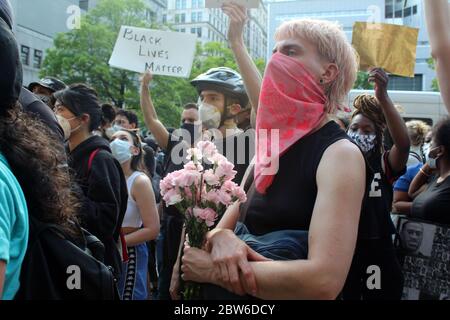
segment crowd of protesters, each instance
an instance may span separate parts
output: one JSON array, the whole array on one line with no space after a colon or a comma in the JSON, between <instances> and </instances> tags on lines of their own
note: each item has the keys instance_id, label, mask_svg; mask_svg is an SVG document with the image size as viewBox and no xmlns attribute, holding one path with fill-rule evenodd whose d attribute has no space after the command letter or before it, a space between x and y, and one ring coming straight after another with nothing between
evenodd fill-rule
<instances>
[{"instance_id":1,"label":"crowd of protesters","mask_svg":"<svg viewBox=\"0 0 450 320\"><path fill-rule=\"evenodd\" d=\"M77 299L168 300L181 298L182 281L202 282L204 299L288 299L401 300L404 277L394 244L396 229L391 215L399 214L450 227L450 118L444 118L432 127L416 119L405 123L388 94L389 75L381 68L370 69L369 80L375 87L374 94L357 95L350 107L343 103L356 80L358 58L341 27L328 21L305 19L284 22L275 33L276 47L263 75L258 71L242 39L247 18L246 9L237 4L224 4L221 9L229 18L228 40L240 72L219 65L199 75L190 82L198 92L198 101L183 105L179 129L168 128L159 120L151 90L152 74L148 71L140 77L140 107L145 123L139 123L138 113L101 102L95 89L83 83L67 84L50 75L23 88L21 63L13 30L13 16L8 0L0 1L0 299ZM183 215L173 206L167 206L160 195L159 182L170 173L183 168L187 150L205 139L213 141L219 151L232 162L237 173L233 181L245 188L248 200L231 206L214 229L209 232L203 250L186 245ZM450 111L450 46L448 4L446 0L426 0L425 5L431 47L442 95L446 106ZM291 251L274 259L256 252L242 238L242 233L271 240L279 246L286 245ZM68 265L81 267L83 290L76 294L68 289ZM374 264L381 269L381 289L367 288L368 268ZM264 152L271 152L270 163L277 162L277 172L269 171ZM393 141L389 148L384 144L386 132ZM277 149L270 140L277 138Z\"/></svg>"}]
</instances>

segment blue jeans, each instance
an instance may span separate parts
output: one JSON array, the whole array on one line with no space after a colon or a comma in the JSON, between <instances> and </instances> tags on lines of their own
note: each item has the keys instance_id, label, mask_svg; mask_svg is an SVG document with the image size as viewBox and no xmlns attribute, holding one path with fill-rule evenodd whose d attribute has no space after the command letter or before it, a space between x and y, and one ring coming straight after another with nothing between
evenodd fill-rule
<instances>
[{"instance_id":1,"label":"blue jeans","mask_svg":"<svg viewBox=\"0 0 450 320\"><path fill-rule=\"evenodd\" d=\"M308 232L301 230L282 230L273 232L258 236L252 235L244 224L238 223L235 230L235 234L256 252L264 256L273 260L292 260L307 259L308 251ZM206 300L244 300L255 299L254 297L248 296L239 296L221 287L210 284L206 284L202 286L203 292L203 298Z\"/></svg>"}]
</instances>

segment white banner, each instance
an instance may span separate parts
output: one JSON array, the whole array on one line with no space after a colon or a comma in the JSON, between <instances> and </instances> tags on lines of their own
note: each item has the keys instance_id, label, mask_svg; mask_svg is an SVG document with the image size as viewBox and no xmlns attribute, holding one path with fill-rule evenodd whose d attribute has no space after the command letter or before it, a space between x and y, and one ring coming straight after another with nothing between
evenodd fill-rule
<instances>
[{"instance_id":1,"label":"white banner","mask_svg":"<svg viewBox=\"0 0 450 320\"><path fill-rule=\"evenodd\" d=\"M110 66L141 73L148 70L155 75L163 75L188 78L190 74L195 53L197 36L193 34L180 33L125 26L122 26L120 31L111 57L109 62Z\"/></svg>"},{"instance_id":2,"label":"white banner","mask_svg":"<svg viewBox=\"0 0 450 320\"><path fill-rule=\"evenodd\" d=\"M233 0L233 2L243 6L247 8L258 8L259 6L260 0ZM208 8L221 8L224 3L229 3L232 1L230 0L206 0L205 3L205 7Z\"/></svg>"}]
</instances>

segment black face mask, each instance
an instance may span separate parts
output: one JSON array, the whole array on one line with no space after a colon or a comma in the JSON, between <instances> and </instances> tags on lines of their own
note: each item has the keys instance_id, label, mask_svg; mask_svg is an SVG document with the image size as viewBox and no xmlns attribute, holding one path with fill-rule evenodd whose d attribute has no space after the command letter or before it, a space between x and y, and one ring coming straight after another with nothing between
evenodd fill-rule
<instances>
[{"instance_id":1,"label":"black face mask","mask_svg":"<svg viewBox=\"0 0 450 320\"><path fill-rule=\"evenodd\" d=\"M180 129L183 129L188 131L189 133L189 137L190 137L189 141L186 141L191 144L192 146L199 137L200 137L200 127L201 126L190 123L183 123L180 127Z\"/></svg>"}]
</instances>

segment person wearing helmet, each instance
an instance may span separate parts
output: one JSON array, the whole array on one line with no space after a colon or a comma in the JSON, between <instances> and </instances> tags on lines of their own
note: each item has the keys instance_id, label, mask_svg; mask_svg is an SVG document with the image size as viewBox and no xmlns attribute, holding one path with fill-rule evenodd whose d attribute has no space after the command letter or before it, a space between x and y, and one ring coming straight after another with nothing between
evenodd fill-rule
<instances>
[{"instance_id":1,"label":"person wearing helmet","mask_svg":"<svg viewBox=\"0 0 450 320\"><path fill-rule=\"evenodd\" d=\"M213 68L195 78L191 83L197 90L199 95L199 113L202 124L205 129L218 129L225 138L227 135L227 130L238 130L235 118L248 104L248 98L241 75L232 69L223 67Z\"/></svg>"},{"instance_id":2,"label":"person wearing helmet","mask_svg":"<svg viewBox=\"0 0 450 320\"><path fill-rule=\"evenodd\" d=\"M180 147L184 146L185 151L201 138L212 137L219 151L235 164L235 170L238 172L234 181L240 183L252 157L248 155L253 148L251 138L246 140L247 134L238 128L235 118L248 103L248 99L241 76L234 70L227 68L213 68L194 79L191 83L197 90L199 94L199 120L194 125L194 138L189 130L185 130L179 134L175 132L170 134L158 118L150 96L149 85L152 79L152 73L146 72L141 79L141 105L146 125L160 147L165 151L166 157L164 169L164 175L183 168L183 163L175 158L179 156ZM159 299L170 299L169 289L179 247L182 234L183 218L174 206L163 206L163 210L160 235L158 239L158 251L162 253L162 260L159 266L159 281L158 285ZM185 160L185 156L178 159ZM189 133L189 138L185 135Z\"/></svg>"}]
</instances>

